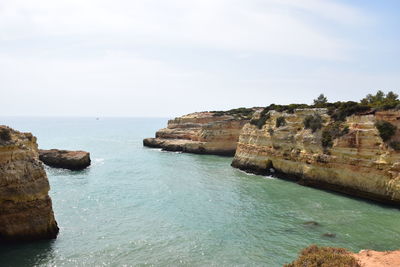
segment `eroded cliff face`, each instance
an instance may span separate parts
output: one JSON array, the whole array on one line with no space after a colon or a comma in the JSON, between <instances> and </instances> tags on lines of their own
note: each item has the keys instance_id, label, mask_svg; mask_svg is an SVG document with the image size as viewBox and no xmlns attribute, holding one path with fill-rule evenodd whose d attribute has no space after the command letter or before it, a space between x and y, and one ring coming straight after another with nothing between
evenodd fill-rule
<instances>
[{"instance_id":1,"label":"eroded cliff face","mask_svg":"<svg viewBox=\"0 0 400 267\"><path fill-rule=\"evenodd\" d=\"M38 151L36 138L29 133L21 133L13 130L5 126L0 126L0 242L7 242L55 238L58 232L58 228L53 213L51 200L48 194L49 189L49 183L44 169L42 164L38 159Z\"/></svg>"},{"instance_id":2,"label":"eroded cliff face","mask_svg":"<svg viewBox=\"0 0 400 267\"><path fill-rule=\"evenodd\" d=\"M235 152L237 143L241 129L250 120L245 118L236 116L228 115L217 116L212 112L198 112L179 117L168 121L168 127L157 131L156 138L147 138L142 141L145 146L159 148L170 151L180 151L194 153L205 154L228 155L233 156Z\"/></svg>"},{"instance_id":3,"label":"eroded cliff face","mask_svg":"<svg viewBox=\"0 0 400 267\"><path fill-rule=\"evenodd\" d=\"M319 114L325 127L333 122L325 109L304 109L297 110L292 114L270 111L270 117L261 129L248 123L242 129L232 166L251 172L260 173L268 173L271 168L279 174L298 179L301 184L324 188L388 203L400 205L400 152L395 150L382 140L375 125L376 120L384 120L390 122L398 127L397 131L392 140L400 140L400 111L382 111L369 115L355 115L348 117L341 127L342 134L332 140L331 146L327 147L322 146L323 131L324 127L313 132L309 129L305 129L303 121L307 116ZM279 117L285 118L286 125L277 127L276 122ZM255 117L260 115L255 113Z\"/></svg>"}]
</instances>

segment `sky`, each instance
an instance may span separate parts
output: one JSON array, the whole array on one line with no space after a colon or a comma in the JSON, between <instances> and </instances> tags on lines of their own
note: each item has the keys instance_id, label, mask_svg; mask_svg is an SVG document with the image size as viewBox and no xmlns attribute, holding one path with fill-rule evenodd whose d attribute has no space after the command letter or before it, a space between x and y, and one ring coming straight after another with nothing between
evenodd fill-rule
<instances>
[{"instance_id":1,"label":"sky","mask_svg":"<svg viewBox=\"0 0 400 267\"><path fill-rule=\"evenodd\" d=\"M359 100L367 94L378 90L400 92L400 16L400 1L394 0L165 0L0 0L0 94L1 98L0 116L97 116L173 117L196 111L223 110L240 107L266 106L270 104L309 103L322 92L330 101L347 100Z\"/></svg>"}]
</instances>

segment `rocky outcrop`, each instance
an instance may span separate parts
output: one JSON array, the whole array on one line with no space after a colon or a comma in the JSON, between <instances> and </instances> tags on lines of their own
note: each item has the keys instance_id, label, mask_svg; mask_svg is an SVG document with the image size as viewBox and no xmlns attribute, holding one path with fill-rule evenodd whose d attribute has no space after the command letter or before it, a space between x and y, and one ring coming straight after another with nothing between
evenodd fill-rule
<instances>
[{"instance_id":1,"label":"rocky outcrop","mask_svg":"<svg viewBox=\"0 0 400 267\"><path fill-rule=\"evenodd\" d=\"M381 252L372 250L363 250L358 253L354 254L353 255L356 260L357 260L361 267L396 267L400 266L400 250L390 251L385 251Z\"/></svg>"},{"instance_id":2,"label":"rocky outcrop","mask_svg":"<svg viewBox=\"0 0 400 267\"><path fill-rule=\"evenodd\" d=\"M261 174L265 174L275 170L276 175L296 179L300 184L323 188L396 205L400 205L400 152L395 150L383 141L375 125L375 121L382 120L390 122L399 128L391 140L399 140L400 118L400 111L381 111L366 115L356 115L350 116L341 124L333 122L326 109L298 109L293 114L273 111L269 111L268 118L264 126L260 129L249 123L244 126L240 135L236 153L232 165L243 170ZM304 127L304 119L310 116L319 116L323 122L322 128L313 131ZM277 120L285 121L277 128ZM257 112L253 118L261 115ZM330 133L334 136L329 140Z\"/></svg>"},{"instance_id":3,"label":"rocky outcrop","mask_svg":"<svg viewBox=\"0 0 400 267\"><path fill-rule=\"evenodd\" d=\"M209 154L233 156L235 152L238 138L241 130L244 125L249 122L250 118L236 114L228 114L221 112L198 112L179 117L168 121L168 127L157 131L156 138L147 138L143 140L144 146L156 148L161 148L168 151L178 151L202 154Z\"/></svg>"},{"instance_id":4,"label":"rocky outcrop","mask_svg":"<svg viewBox=\"0 0 400 267\"><path fill-rule=\"evenodd\" d=\"M329 247L320 247L315 245L311 245L300 252L298 258L291 263L283 265L286 267L294 267L313 266L336 267L340 266L353 267L396 267L400 266L400 250L379 252L380 251L368 250L362 250L358 253L353 253L343 248Z\"/></svg>"},{"instance_id":5,"label":"rocky outcrop","mask_svg":"<svg viewBox=\"0 0 400 267\"><path fill-rule=\"evenodd\" d=\"M39 159L44 163L52 167L69 169L72 170L81 170L87 168L91 164L90 153L83 151L73 151L53 149L49 150L44 150L40 149L39 152Z\"/></svg>"},{"instance_id":6,"label":"rocky outcrop","mask_svg":"<svg viewBox=\"0 0 400 267\"><path fill-rule=\"evenodd\" d=\"M38 158L38 152L36 138L29 133L22 133L13 130L5 126L0 126L0 242L9 242L30 240L47 239L55 238L59 230L53 214L51 199L48 194L50 187L45 171L42 164Z\"/></svg>"}]
</instances>

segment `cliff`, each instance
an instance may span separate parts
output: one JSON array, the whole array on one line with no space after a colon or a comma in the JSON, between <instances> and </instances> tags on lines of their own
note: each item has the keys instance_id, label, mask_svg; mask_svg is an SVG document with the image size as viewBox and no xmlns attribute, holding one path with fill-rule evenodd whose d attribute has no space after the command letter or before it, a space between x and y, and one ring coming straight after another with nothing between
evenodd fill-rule
<instances>
[{"instance_id":1,"label":"cliff","mask_svg":"<svg viewBox=\"0 0 400 267\"><path fill-rule=\"evenodd\" d=\"M144 146L158 148L169 151L178 151L202 154L209 154L233 156L235 153L237 143L241 129L246 123L250 121L251 116L254 111L253 109L238 109L233 111L221 112L199 112L186 115L168 121L168 127L156 132L156 138L147 138L143 140Z\"/></svg>"},{"instance_id":2,"label":"cliff","mask_svg":"<svg viewBox=\"0 0 400 267\"><path fill-rule=\"evenodd\" d=\"M263 115L265 123L260 128L250 123L246 124L243 128L239 138L237 149L232 165L246 171L263 174L274 172L279 176L284 176L295 179L301 184L327 189L392 204L400 204L400 152L391 147L389 143L395 144L400 138L400 111L380 111L366 115L354 115L346 117L343 122L334 121L328 113L328 109L296 109L293 113L270 111L266 114L257 112L252 119L258 122ZM376 126L376 121L386 121L397 126L397 130L390 140L383 140ZM306 130L305 123L306 118L317 118L321 124Z\"/></svg>"},{"instance_id":3,"label":"cliff","mask_svg":"<svg viewBox=\"0 0 400 267\"><path fill-rule=\"evenodd\" d=\"M29 133L21 133L4 126L0 126L0 242L20 241L55 238L58 232L58 228L53 213L51 200L48 194L49 189L49 183L44 169L42 164L38 158L38 151L36 138Z\"/></svg>"}]
</instances>

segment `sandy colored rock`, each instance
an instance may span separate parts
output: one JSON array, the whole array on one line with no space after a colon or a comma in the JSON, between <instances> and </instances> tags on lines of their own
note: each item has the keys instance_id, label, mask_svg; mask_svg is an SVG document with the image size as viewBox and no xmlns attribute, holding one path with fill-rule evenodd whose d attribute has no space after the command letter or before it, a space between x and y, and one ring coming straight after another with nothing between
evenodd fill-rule
<instances>
[{"instance_id":1,"label":"sandy colored rock","mask_svg":"<svg viewBox=\"0 0 400 267\"><path fill-rule=\"evenodd\" d=\"M224 155L233 156L235 152L241 128L250 120L245 118L231 115L216 116L216 113L210 112L197 112L173 119L168 121L168 127L157 131L156 138L147 138L143 140L143 145L148 147L159 148L169 151L179 151L192 153Z\"/></svg>"},{"instance_id":2,"label":"sandy colored rock","mask_svg":"<svg viewBox=\"0 0 400 267\"><path fill-rule=\"evenodd\" d=\"M49 150L44 150L40 149L39 152L39 159L44 163L52 167L69 169L72 170L80 170L84 169L90 165L91 163L90 157L90 153L83 151L73 151L53 149Z\"/></svg>"},{"instance_id":3,"label":"sandy colored rock","mask_svg":"<svg viewBox=\"0 0 400 267\"><path fill-rule=\"evenodd\" d=\"M362 267L396 267L400 266L400 250L392 251L388 251L382 252L370 250L363 250L358 253L353 255L357 260Z\"/></svg>"},{"instance_id":4,"label":"sandy colored rock","mask_svg":"<svg viewBox=\"0 0 400 267\"><path fill-rule=\"evenodd\" d=\"M53 214L51 199L48 194L49 188L50 190L48 179L42 164L38 158L38 152L36 138L29 133L21 133L5 126L0 126L0 235L0 242L11 242L55 238L59 230Z\"/></svg>"},{"instance_id":5,"label":"sandy colored rock","mask_svg":"<svg viewBox=\"0 0 400 267\"><path fill-rule=\"evenodd\" d=\"M326 109L297 109L293 114L270 111L270 117L261 129L248 123L244 126L240 135L236 153L232 165L246 171L267 174L272 166L276 172L298 180L302 184L327 189L392 204L400 205L400 152L389 147L381 138L374 124L378 120L386 120L398 126L400 122L400 111L382 111L367 115L354 115L347 118L343 125L348 127L348 132L340 137L333 140L333 147L325 148L321 145L322 129L313 132L309 129L305 129L303 122L306 116L318 113L323 118L325 126L332 121ZM285 117L286 126L276 127L276 121L278 117ZM392 139L399 140L399 130Z\"/></svg>"}]
</instances>

